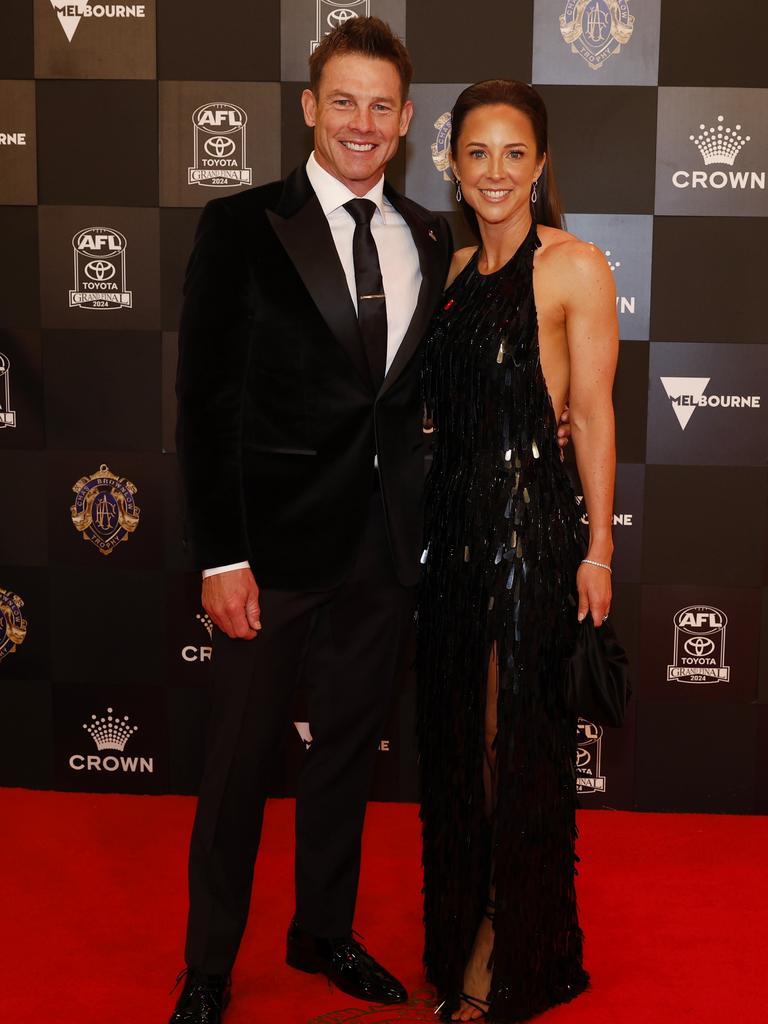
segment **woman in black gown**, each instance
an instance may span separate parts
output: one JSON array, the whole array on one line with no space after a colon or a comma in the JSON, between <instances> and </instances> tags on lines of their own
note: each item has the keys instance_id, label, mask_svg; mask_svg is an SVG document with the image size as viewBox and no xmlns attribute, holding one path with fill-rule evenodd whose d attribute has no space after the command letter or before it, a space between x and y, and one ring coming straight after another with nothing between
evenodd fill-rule
<instances>
[{"instance_id":1,"label":"woman in black gown","mask_svg":"<svg viewBox=\"0 0 768 1024\"><path fill-rule=\"evenodd\" d=\"M599 627L610 606L611 515L615 461L611 391L618 345L613 282L603 254L561 230L547 143L546 111L537 92L523 83L492 80L463 91L453 110L452 165L463 204L473 211L481 246L456 252L444 300L428 335L425 370L426 407L435 429L434 461L427 485L426 544L419 614L419 731L424 852L425 962L429 979L436 985L445 1019L521 1022L580 993L587 986L574 886L576 720L564 701L563 666L573 646L577 623L589 611ZM574 448L590 520L590 543L585 553L574 494L562 463L556 436L558 417L568 402Z\"/></svg>"}]
</instances>

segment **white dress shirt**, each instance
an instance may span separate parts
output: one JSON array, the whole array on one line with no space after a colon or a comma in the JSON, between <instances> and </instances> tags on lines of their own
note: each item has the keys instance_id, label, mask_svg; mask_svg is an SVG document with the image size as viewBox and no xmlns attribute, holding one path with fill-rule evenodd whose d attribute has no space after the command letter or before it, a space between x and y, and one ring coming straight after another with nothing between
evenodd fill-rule
<instances>
[{"instance_id":1,"label":"white dress shirt","mask_svg":"<svg viewBox=\"0 0 768 1024\"><path fill-rule=\"evenodd\" d=\"M387 322L387 349L386 370L388 371L403 339L415 311L422 279L417 250L407 223L384 195L384 176L364 197L374 202L376 207L371 223L371 230L378 252L386 300ZM320 166L313 152L306 163L307 174L328 222L340 261L346 277L351 300L357 312L357 298L352 247L355 223L351 216L344 208L344 203L358 197L344 184ZM203 570L203 578L222 572L249 567L249 562L244 562Z\"/></svg>"}]
</instances>

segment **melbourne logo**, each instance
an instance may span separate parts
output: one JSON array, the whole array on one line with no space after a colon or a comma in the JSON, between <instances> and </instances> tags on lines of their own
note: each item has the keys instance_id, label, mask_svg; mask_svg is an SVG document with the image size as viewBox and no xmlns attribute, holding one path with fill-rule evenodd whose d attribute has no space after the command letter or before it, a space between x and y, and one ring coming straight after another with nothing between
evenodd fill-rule
<instances>
[{"instance_id":1,"label":"melbourne logo","mask_svg":"<svg viewBox=\"0 0 768 1024\"><path fill-rule=\"evenodd\" d=\"M98 472L81 478L73 486L76 498L70 510L73 524L84 540L90 541L104 556L109 555L119 543L127 540L129 535L135 531L139 524L140 510L133 499L138 490L132 482L113 473L106 464L102 464Z\"/></svg>"},{"instance_id":2,"label":"melbourne logo","mask_svg":"<svg viewBox=\"0 0 768 1024\"><path fill-rule=\"evenodd\" d=\"M21 611L24 602L18 595L7 589L0 587L0 663L8 655L13 653L24 640L26 635L28 624Z\"/></svg>"},{"instance_id":3,"label":"melbourne logo","mask_svg":"<svg viewBox=\"0 0 768 1024\"><path fill-rule=\"evenodd\" d=\"M209 187L232 187L252 184L251 168L246 167L246 112L239 106L225 102L206 103L195 110L192 116L194 131L194 166L188 169L188 184Z\"/></svg>"},{"instance_id":4,"label":"melbourne logo","mask_svg":"<svg viewBox=\"0 0 768 1024\"><path fill-rule=\"evenodd\" d=\"M634 525L633 520L633 513L620 513L614 512L612 518L612 522L614 526L622 526L631 527ZM584 501L583 495L576 494L575 498L577 506L581 509L580 520L583 525L589 526L589 518Z\"/></svg>"},{"instance_id":5,"label":"melbourne logo","mask_svg":"<svg viewBox=\"0 0 768 1024\"><path fill-rule=\"evenodd\" d=\"M441 173L444 180L453 182L454 180L450 164L451 112L444 112L434 123L434 127L437 131L436 141L431 144L432 160L437 171Z\"/></svg>"},{"instance_id":6,"label":"melbourne logo","mask_svg":"<svg viewBox=\"0 0 768 1024\"><path fill-rule=\"evenodd\" d=\"M11 365L8 357L0 351L0 429L7 427L16 427L16 414L11 408L10 385L10 369Z\"/></svg>"},{"instance_id":7,"label":"melbourne logo","mask_svg":"<svg viewBox=\"0 0 768 1024\"><path fill-rule=\"evenodd\" d=\"M0 145L6 145L27 146L27 132L0 132Z\"/></svg>"},{"instance_id":8,"label":"melbourne logo","mask_svg":"<svg viewBox=\"0 0 768 1024\"><path fill-rule=\"evenodd\" d=\"M679 610L674 617L674 636L673 663L667 667L667 681L700 684L709 684L730 681L730 667L724 664L727 618L724 612L717 608L704 605L693 605Z\"/></svg>"},{"instance_id":9,"label":"melbourne logo","mask_svg":"<svg viewBox=\"0 0 768 1024\"><path fill-rule=\"evenodd\" d=\"M75 753L69 757L69 767L76 771L98 771L132 773L154 773L153 757L129 756L123 753L128 742L138 730L138 726L130 724L130 718L126 715L121 718L114 714L113 708L108 707L105 714L100 716L92 713L90 722L83 723L83 728L92 740L98 753ZM104 751L115 751L121 755L103 754Z\"/></svg>"},{"instance_id":10,"label":"melbourne logo","mask_svg":"<svg viewBox=\"0 0 768 1024\"><path fill-rule=\"evenodd\" d=\"M311 730L310 723L305 721L295 721L294 726L306 750L311 748L313 741ZM390 752L391 748L389 739L382 739L379 743L378 750L381 752Z\"/></svg>"},{"instance_id":11,"label":"melbourne logo","mask_svg":"<svg viewBox=\"0 0 768 1024\"><path fill-rule=\"evenodd\" d=\"M761 395L721 395L704 393L710 381L710 377L659 377L663 387L672 404L673 409L682 430L686 428L694 412L698 407L740 409L761 409Z\"/></svg>"},{"instance_id":12,"label":"melbourne logo","mask_svg":"<svg viewBox=\"0 0 768 1024\"><path fill-rule=\"evenodd\" d=\"M125 236L115 229L103 227L89 227L80 231L73 237L74 261L74 287L69 293L69 307L74 308L106 309L127 308L132 307L132 292L127 290L125 255L127 245Z\"/></svg>"},{"instance_id":13,"label":"melbourne logo","mask_svg":"<svg viewBox=\"0 0 768 1024\"><path fill-rule=\"evenodd\" d=\"M146 4L93 4L86 0L70 0L66 2L59 0L51 0L52 6L70 43L73 38L82 18L106 18L110 19L141 18L146 18Z\"/></svg>"},{"instance_id":14,"label":"melbourne logo","mask_svg":"<svg viewBox=\"0 0 768 1024\"><path fill-rule=\"evenodd\" d=\"M742 150L751 140L751 135L742 132L742 124L737 124L732 128L725 125L724 114L717 115L717 125L699 124L698 134L689 134L689 140L698 152L705 167L720 166L733 168ZM672 173L672 184L679 189L697 188L710 189L754 190L766 188L766 170L728 170L678 169Z\"/></svg>"},{"instance_id":15,"label":"melbourne logo","mask_svg":"<svg viewBox=\"0 0 768 1024\"><path fill-rule=\"evenodd\" d=\"M316 0L316 19L315 38L311 41L310 53L314 52L324 36L353 18L370 16L370 0L352 0L344 5L332 0Z\"/></svg>"},{"instance_id":16,"label":"melbourne logo","mask_svg":"<svg viewBox=\"0 0 768 1024\"><path fill-rule=\"evenodd\" d=\"M576 784L578 793L606 792L606 779L601 770L603 728L581 717L579 717L577 725Z\"/></svg>"},{"instance_id":17,"label":"melbourne logo","mask_svg":"<svg viewBox=\"0 0 768 1024\"><path fill-rule=\"evenodd\" d=\"M565 43L570 44L571 52L580 55L592 70L598 70L610 57L619 53L622 46L628 43L633 33L635 18L630 14L628 0L568 0L564 12L560 16L560 31Z\"/></svg>"},{"instance_id":18,"label":"melbourne logo","mask_svg":"<svg viewBox=\"0 0 768 1024\"><path fill-rule=\"evenodd\" d=\"M93 4L86 0L70 0L70 2L61 2L61 0L51 0L52 6L70 43L73 38L82 18L105 18L109 19L146 18L146 4Z\"/></svg>"},{"instance_id":19,"label":"melbourne logo","mask_svg":"<svg viewBox=\"0 0 768 1024\"><path fill-rule=\"evenodd\" d=\"M210 661L213 649L211 643L213 631L213 622L209 615L204 612L197 613L195 617L201 628L207 636L208 642L202 643L188 644L182 647L181 652L182 659L187 662L198 662L202 663Z\"/></svg>"}]
</instances>

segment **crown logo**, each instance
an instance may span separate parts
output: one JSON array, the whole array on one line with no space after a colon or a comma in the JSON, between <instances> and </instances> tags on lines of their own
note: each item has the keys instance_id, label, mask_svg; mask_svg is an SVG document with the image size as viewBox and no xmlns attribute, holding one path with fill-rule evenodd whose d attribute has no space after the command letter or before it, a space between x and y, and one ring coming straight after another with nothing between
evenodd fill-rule
<instances>
[{"instance_id":1,"label":"crown logo","mask_svg":"<svg viewBox=\"0 0 768 1024\"><path fill-rule=\"evenodd\" d=\"M612 258L612 253L610 249L605 249L605 255L610 269L613 273L622 266L621 261L614 258Z\"/></svg>"},{"instance_id":2,"label":"crown logo","mask_svg":"<svg viewBox=\"0 0 768 1024\"><path fill-rule=\"evenodd\" d=\"M205 612L196 614L196 619L206 631L210 639L212 639L213 627L213 622L209 615Z\"/></svg>"},{"instance_id":3,"label":"crown logo","mask_svg":"<svg viewBox=\"0 0 768 1024\"><path fill-rule=\"evenodd\" d=\"M109 749L123 751L127 741L139 728L134 725L129 725L129 716L125 716L121 719L113 715L113 709L108 707L106 716L99 717L95 714L91 716L91 723L84 723L83 727L93 739L98 750Z\"/></svg>"},{"instance_id":4,"label":"crown logo","mask_svg":"<svg viewBox=\"0 0 768 1024\"><path fill-rule=\"evenodd\" d=\"M741 136L742 125L738 124L732 129L723 125L724 115L717 115L718 126L708 128L703 124L699 125L699 134L688 136L699 150L703 158L705 165L716 164L722 164L733 166L736 156L751 138L749 135Z\"/></svg>"}]
</instances>

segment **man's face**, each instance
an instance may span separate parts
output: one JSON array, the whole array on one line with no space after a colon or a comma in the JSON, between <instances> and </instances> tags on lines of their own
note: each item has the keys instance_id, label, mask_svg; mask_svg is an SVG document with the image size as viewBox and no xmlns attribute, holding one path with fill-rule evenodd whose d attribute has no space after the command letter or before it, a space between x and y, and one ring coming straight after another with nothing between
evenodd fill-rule
<instances>
[{"instance_id":1,"label":"man's face","mask_svg":"<svg viewBox=\"0 0 768 1024\"><path fill-rule=\"evenodd\" d=\"M411 101L402 102L400 77L395 66L388 61L356 54L332 56L322 71L317 98L308 88L302 95L302 106L306 124L314 129L315 156L319 164L358 196L364 196L381 177L388 162L396 153L400 138L406 135L413 111Z\"/></svg>"}]
</instances>

